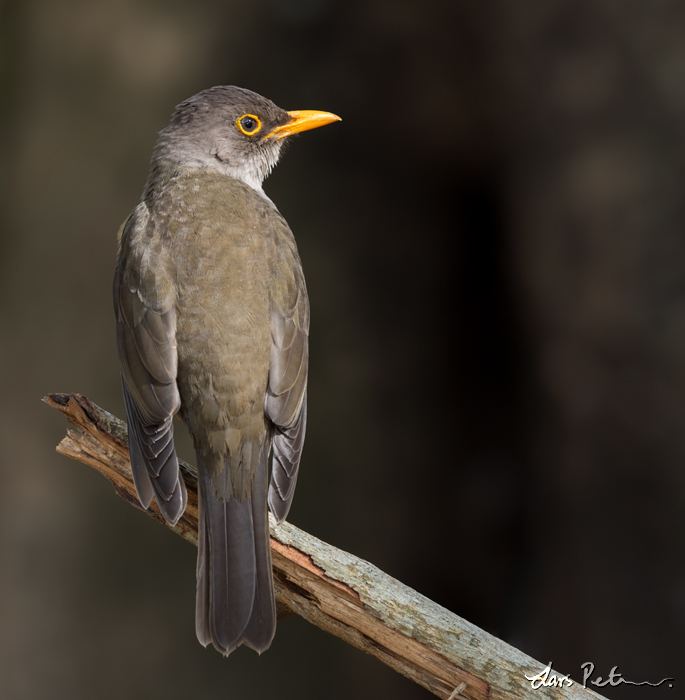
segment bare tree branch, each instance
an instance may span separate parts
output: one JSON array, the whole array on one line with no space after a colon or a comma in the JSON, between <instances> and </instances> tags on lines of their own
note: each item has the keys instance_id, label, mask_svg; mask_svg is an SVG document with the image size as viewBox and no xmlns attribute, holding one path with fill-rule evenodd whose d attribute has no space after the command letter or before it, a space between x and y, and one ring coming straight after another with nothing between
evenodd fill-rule
<instances>
[{"instance_id":1,"label":"bare tree branch","mask_svg":"<svg viewBox=\"0 0 685 700\"><path fill-rule=\"evenodd\" d=\"M544 665L443 608L365 561L329 545L287 523L277 526L271 520L271 543L277 601L282 612L286 609L379 659L441 698L469 700L541 698L560 700L603 700L601 696L575 683L544 686L534 690L528 678L543 671ZM93 467L109 479L119 495L141 511L130 472L126 424L78 394L51 394L45 401L65 414L72 425L57 448L58 452ZM182 463L181 467L188 489L188 504L185 514L172 530L197 546L197 476L195 467ZM154 501L147 513L166 526Z\"/></svg>"}]
</instances>

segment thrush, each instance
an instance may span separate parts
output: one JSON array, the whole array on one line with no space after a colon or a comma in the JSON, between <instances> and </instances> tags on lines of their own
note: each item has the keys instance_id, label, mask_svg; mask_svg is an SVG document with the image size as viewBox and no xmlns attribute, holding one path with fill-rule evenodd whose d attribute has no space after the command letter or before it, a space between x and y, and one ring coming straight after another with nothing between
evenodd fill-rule
<instances>
[{"instance_id":1,"label":"thrush","mask_svg":"<svg viewBox=\"0 0 685 700\"><path fill-rule=\"evenodd\" d=\"M177 106L169 125L159 133L142 199L120 230L114 293L118 348L128 424L131 468L141 506L148 508L154 496L166 521L173 526L186 508L187 494L174 446L173 418L178 413L189 429L197 456L199 505L196 610L196 631L199 641L227 655L242 643L261 653L269 647L275 632L276 618L266 502L278 522L284 521L292 501L305 434L308 363L309 300L296 243L288 224L262 189L262 182L277 163L283 144L294 134L340 120L336 115L317 111L285 111L255 92L232 86L220 86L203 91Z\"/></svg>"}]
</instances>

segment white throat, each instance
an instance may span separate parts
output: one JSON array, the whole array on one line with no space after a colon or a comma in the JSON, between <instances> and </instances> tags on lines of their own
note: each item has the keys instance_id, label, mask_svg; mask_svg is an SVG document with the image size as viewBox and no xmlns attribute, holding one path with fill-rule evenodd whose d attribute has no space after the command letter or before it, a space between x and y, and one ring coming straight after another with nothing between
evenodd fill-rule
<instances>
[{"instance_id":1,"label":"white throat","mask_svg":"<svg viewBox=\"0 0 685 700\"><path fill-rule=\"evenodd\" d=\"M256 151L253 157L238 166L234 165L228 158L222 158L222 154L216 150L212 154L212 165L220 171L229 176L242 181L250 187L263 194L262 184L278 162L280 155L282 143L276 141L270 147Z\"/></svg>"}]
</instances>

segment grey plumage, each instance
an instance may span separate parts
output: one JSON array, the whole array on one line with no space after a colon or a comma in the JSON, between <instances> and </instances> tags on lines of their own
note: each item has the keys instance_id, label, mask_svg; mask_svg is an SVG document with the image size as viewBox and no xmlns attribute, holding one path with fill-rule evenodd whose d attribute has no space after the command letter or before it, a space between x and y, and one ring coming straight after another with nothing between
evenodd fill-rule
<instances>
[{"instance_id":1,"label":"grey plumage","mask_svg":"<svg viewBox=\"0 0 685 700\"><path fill-rule=\"evenodd\" d=\"M263 97L233 86L206 90L178 106L169 126L160 133L141 202L121 229L114 293L119 355L128 422L132 469L139 499L146 508L154 495L167 522L174 524L185 510L187 496L173 444L173 415L179 412L194 439L199 471L199 546L197 572L196 632L201 644L212 644L224 655L244 643L261 653L271 644L276 622L267 517L267 500L278 522L286 518L293 496L305 436L308 359L309 303L296 244L287 223L261 189L261 182L279 158L283 137L336 120L327 113L285 112ZM269 457L273 452L271 482L267 495Z\"/></svg>"}]
</instances>

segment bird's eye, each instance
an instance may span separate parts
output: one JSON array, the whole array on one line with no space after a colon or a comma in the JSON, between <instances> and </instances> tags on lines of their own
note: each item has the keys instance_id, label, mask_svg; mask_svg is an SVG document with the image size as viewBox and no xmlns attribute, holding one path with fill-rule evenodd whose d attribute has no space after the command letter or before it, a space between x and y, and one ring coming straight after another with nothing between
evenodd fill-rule
<instances>
[{"instance_id":1,"label":"bird's eye","mask_svg":"<svg viewBox=\"0 0 685 700\"><path fill-rule=\"evenodd\" d=\"M241 132L246 135L251 136L257 133L261 128L261 121L256 115L246 114L239 118L236 123Z\"/></svg>"}]
</instances>

